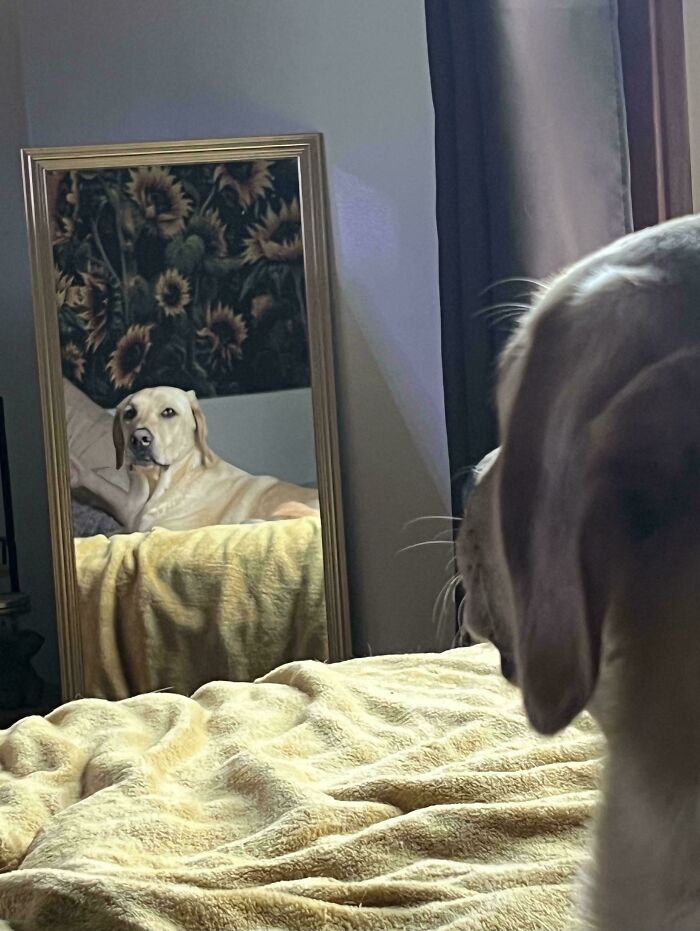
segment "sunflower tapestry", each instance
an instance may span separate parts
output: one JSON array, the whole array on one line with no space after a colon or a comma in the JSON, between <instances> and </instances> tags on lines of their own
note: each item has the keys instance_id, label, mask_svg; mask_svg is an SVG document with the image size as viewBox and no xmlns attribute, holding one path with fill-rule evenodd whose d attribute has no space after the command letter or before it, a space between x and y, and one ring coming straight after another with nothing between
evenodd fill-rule
<instances>
[{"instance_id":1,"label":"sunflower tapestry","mask_svg":"<svg viewBox=\"0 0 700 931\"><path fill-rule=\"evenodd\" d=\"M97 403L111 408L131 392L155 385L171 385L208 397L305 387L310 385L298 171L295 158L275 161L263 160L62 172L50 174L49 193L53 224L56 293L64 375Z\"/></svg>"}]
</instances>

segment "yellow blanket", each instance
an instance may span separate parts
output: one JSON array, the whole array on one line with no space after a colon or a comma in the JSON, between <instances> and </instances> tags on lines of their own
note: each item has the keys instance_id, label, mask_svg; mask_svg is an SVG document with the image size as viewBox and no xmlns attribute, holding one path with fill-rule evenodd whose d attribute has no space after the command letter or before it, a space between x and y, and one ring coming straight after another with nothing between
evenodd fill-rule
<instances>
[{"instance_id":1,"label":"yellow blanket","mask_svg":"<svg viewBox=\"0 0 700 931\"><path fill-rule=\"evenodd\" d=\"M587 822L595 802L601 741L591 720L584 714L563 736L545 740L528 731L517 692L501 681L493 648L481 646L435 655L380 657L329 665L304 661L283 666L255 684L214 682L203 687L190 699L167 693L140 696L117 704L88 699L65 705L44 719L30 717L0 736L0 868L17 867L0 875L0 915L18 931L177 931L458 931L557 931L566 927L574 874L583 855Z\"/></svg>"},{"instance_id":2,"label":"yellow blanket","mask_svg":"<svg viewBox=\"0 0 700 931\"><path fill-rule=\"evenodd\" d=\"M75 545L84 654L86 694L113 699L164 688L188 695L202 684L213 679L249 681L286 662L302 658L325 659L328 654L320 519L310 518L245 525L218 526L179 532L157 529L145 533L77 539Z\"/></svg>"}]
</instances>

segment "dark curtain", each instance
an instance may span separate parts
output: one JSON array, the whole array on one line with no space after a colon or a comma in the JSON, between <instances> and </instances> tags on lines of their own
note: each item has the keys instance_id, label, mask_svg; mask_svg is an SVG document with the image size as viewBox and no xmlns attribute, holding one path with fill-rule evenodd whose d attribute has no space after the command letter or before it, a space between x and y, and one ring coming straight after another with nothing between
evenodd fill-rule
<instances>
[{"instance_id":1,"label":"dark curtain","mask_svg":"<svg viewBox=\"0 0 700 931\"><path fill-rule=\"evenodd\" d=\"M485 0L426 0L427 41L435 118L438 228L444 386L454 514L461 514L463 473L498 443L492 404L495 360L513 322L507 304L527 303L533 285L525 279L540 279L632 229L627 141L616 4L613 0Z\"/></svg>"}]
</instances>

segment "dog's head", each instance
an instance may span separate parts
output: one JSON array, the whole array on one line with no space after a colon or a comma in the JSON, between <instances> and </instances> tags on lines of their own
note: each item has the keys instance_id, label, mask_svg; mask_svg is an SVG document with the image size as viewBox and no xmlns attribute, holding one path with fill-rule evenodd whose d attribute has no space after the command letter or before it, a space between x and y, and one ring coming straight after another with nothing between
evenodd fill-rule
<instances>
[{"instance_id":1,"label":"dog's head","mask_svg":"<svg viewBox=\"0 0 700 931\"><path fill-rule=\"evenodd\" d=\"M522 323L502 358L497 394L501 446L478 467L458 540L457 559L466 590L465 624L475 639L491 639L501 651L503 671L521 687L531 723L544 734L558 731L589 703L600 676L605 629L613 617L629 614L645 586L651 598L663 597L670 562L659 553L677 552L680 562L698 547L689 547L700 509L700 220L689 218L629 236L579 264L554 281Z\"/></svg>"},{"instance_id":2,"label":"dog's head","mask_svg":"<svg viewBox=\"0 0 700 931\"><path fill-rule=\"evenodd\" d=\"M125 398L118 406L114 418L113 431L117 468L121 467L126 459L131 465L168 467L180 461L195 449L199 450L203 465L212 462L213 455L207 444L207 429L205 417L194 392L171 387L156 387L141 390Z\"/></svg>"}]
</instances>

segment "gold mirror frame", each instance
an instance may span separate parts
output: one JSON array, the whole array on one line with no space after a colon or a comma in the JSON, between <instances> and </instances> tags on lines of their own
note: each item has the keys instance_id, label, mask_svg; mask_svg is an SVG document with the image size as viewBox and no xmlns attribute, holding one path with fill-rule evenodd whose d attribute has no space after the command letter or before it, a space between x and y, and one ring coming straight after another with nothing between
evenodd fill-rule
<instances>
[{"instance_id":1,"label":"gold mirror frame","mask_svg":"<svg viewBox=\"0 0 700 931\"><path fill-rule=\"evenodd\" d=\"M60 355L60 342L53 281L53 258L47 184L48 172L249 160L295 158L298 162L309 339L313 419L321 517L329 656L331 663L351 657L347 572L340 479L332 334L323 144L321 134L52 148L22 149L25 203L33 284L33 294L52 545L62 695L64 702L84 693L83 657L72 521L68 447Z\"/></svg>"}]
</instances>

